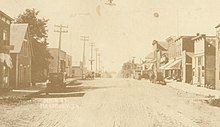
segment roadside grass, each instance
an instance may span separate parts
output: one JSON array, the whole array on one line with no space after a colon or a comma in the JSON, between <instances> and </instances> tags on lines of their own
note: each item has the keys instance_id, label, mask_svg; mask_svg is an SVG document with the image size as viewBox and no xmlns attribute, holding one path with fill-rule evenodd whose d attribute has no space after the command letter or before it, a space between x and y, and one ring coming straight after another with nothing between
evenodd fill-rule
<instances>
[{"instance_id":1,"label":"roadside grass","mask_svg":"<svg viewBox=\"0 0 220 127\"><path fill-rule=\"evenodd\" d=\"M12 96L10 97L4 97L0 98L0 105L15 105L20 104L24 102L30 101L32 99L28 97L16 97Z\"/></svg>"}]
</instances>

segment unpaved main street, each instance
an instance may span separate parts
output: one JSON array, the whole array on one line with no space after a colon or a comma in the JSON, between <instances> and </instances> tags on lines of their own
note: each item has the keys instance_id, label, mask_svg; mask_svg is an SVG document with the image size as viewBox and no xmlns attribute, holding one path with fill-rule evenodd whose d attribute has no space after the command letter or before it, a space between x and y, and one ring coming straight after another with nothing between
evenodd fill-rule
<instances>
[{"instance_id":1,"label":"unpaved main street","mask_svg":"<svg viewBox=\"0 0 220 127\"><path fill-rule=\"evenodd\" d=\"M98 80L84 81L82 85L70 86L77 90L70 93L60 93L52 94L49 96L39 96L30 101L28 101L18 105L0 105L0 123L1 127L13 127L24 126L31 127L29 126L38 127L149 127L191 127L220 127L220 108L211 106L205 103L204 99L207 99L202 96L187 93L171 88L173 87L152 84L145 80L137 81L139 80L125 79L96 79Z\"/></svg>"}]
</instances>

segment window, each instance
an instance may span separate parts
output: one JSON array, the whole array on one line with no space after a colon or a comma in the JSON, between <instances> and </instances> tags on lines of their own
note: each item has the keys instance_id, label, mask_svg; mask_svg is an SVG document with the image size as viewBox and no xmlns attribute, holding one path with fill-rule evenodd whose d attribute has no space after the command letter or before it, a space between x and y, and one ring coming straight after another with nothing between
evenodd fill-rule
<instances>
[{"instance_id":1,"label":"window","mask_svg":"<svg viewBox=\"0 0 220 127\"><path fill-rule=\"evenodd\" d=\"M220 50L220 40L218 38L218 50Z\"/></svg>"},{"instance_id":2,"label":"window","mask_svg":"<svg viewBox=\"0 0 220 127\"><path fill-rule=\"evenodd\" d=\"M7 40L7 31L5 30L3 30L3 39L4 41Z\"/></svg>"},{"instance_id":3,"label":"window","mask_svg":"<svg viewBox=\"0 0 220 127\"><path fill-rule=\"evenodd\" d=\"M198 57L198 65L201 65L201 57Z\"/></svg>"},{"instance_id":4,"label":"window","mask_svg":"<svg viewBox=\"0 0 220 127\"><path fill-rule=\"evenodd\" d=\"M8 24L12 23L8 20L6 20L6 23Z\"/></svg>"},{"instance_id":5,"label":"window","mask_svg":"<svg viewBox=\"0 0 220 127\"><path fill-rule=\"evenodd\" d=\"M2 16L1 18L5 23L6 19L6 18Z\"/></svg>"},{"instance_id":6,"label":"window","mask_svg":"<svg viewBox=\"0 0 220 127\"><path fill-rule=\"evenodd\" d=\"M71 66L71 62L72 61L68 60L68 66Z\"/></svg>"},{"instance_id":7,"label":"window","mask_svg":"<svg viewBox=\"0 0 220 127\"><path fill-rule=\"evenodd\" d=\"M202 77L205 77L205 73L203 69L202 73Z\"/></svg>"},{"instance_id":8,"label":"window","mask_svg":"<svg viewBox=\"0 0 220 127\"><path fill-rule=\"evenodd\" d=\"M195 76L195 68L193 68L192 75L193 76Z\"/></svg>"},{"instance_id":9,"label":"window","mask_svg":"<svg viewBox=\"0 0 220 127\"><path fill-rule=\"evenodd\" d=\"M198 65L203 65L203 58L204 57L200 56L198 58Z\"/></svg>"}]
</instances>

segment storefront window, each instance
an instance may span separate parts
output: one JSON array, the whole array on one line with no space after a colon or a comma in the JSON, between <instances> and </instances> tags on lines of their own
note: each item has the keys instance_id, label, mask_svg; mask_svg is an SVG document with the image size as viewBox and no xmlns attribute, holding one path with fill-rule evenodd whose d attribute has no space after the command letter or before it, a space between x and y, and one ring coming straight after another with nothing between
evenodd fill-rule
<instances>
[{"instance_id":1,"label":"storefront window","mask_svg":"<svg viewBox=\"0 0 220 127\"><path fill-rule=\"evenodd\" d=\"M3 30L3 40L7 40L7 31Z\"/></svg>"},{"instance_id":2,"label":"storefront window","mask_svg":"<svg viewBox=\"0 0 220 127\"><path fill-rule=\"evenodd\" d=\"M205 74L203 70L202 73L202 77L205 77Z\"/></svg>"}]
</instances>

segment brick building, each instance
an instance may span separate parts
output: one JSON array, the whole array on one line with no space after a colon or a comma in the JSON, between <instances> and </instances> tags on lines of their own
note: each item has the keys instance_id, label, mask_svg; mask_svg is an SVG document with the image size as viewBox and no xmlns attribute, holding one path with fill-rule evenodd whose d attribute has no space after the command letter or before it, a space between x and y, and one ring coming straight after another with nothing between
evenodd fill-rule
<instances>
[{"instance_id":1,"label":"brick building","mask_svg":"<svg viewBox=\"0 0 220 127\"><path fill-rule=\"evenodd\" d=\"M10 45L10 26L11 22L13 19L0 10L0 89L3 88L8 88L9 84L9 68L12 67L11 64L11 59L9 53L10 49L12 49L12 47Z\"/></svg>"},{"instance_id":2,"label":"brick building","mask_svg":"<svg viewBox=\"0 0 220 127\"><path fill-rule=\"evenodd\" d=\"M193 37L194 44L194 48L195 48L194 52L193 63L193 84L196 84L200 86L209 88L214 89L215 89L215 73L216 55L216 37L214 36L207 36L204 34L199 34L201 35L197 35L194 39Z\"/></svg>"},{"instance_id":3,"label":"brick building","mask_svg":"<svg viewBox=\"0 0 220 127\"><path fill-rule=\"evenodd\" d=\"M72 66L72 73L74 78L78 78L82 77L82 70L80 66Z\"/></svg>"},{"instance_id":4,"label":"brick building","mask_svg":"<svg viewBox=\"0 0 220 127\"><path fill-rule=\"evenodd\" d=\"M62 72L67 74L67 76L71 77L72 75L72 56L68 55L65 51L61 50L60 50L57 48L48 48L49 53L50 53L53 58L50 62L49 69L49 73L53 73ZM59 59L59 67L58 64L58 60ZM59 54L59 58L58 58L58 54Z\"/></svg>"}]
</instances>

